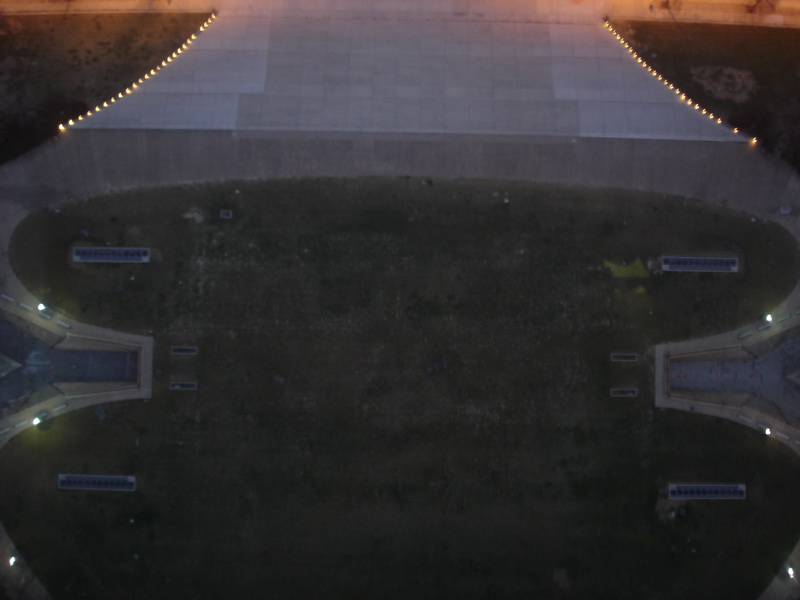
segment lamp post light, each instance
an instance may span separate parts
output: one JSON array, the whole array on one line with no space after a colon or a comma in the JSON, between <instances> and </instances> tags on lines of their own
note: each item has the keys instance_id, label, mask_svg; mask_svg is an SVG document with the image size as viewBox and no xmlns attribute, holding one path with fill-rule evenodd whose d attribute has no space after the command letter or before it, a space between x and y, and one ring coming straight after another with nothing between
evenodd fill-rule
<instances>
[{"instance_id":1,"label":"lamp post light","mask_svg":"<svg viewBox=\"0 0 800 600\"><path fill-rule=\"evenodd\" d=\"M48 411L44 410L33 417L32 422L33 426L37 426L44 422L44 421L48 416Z\"/></svg>"}]
</instances>

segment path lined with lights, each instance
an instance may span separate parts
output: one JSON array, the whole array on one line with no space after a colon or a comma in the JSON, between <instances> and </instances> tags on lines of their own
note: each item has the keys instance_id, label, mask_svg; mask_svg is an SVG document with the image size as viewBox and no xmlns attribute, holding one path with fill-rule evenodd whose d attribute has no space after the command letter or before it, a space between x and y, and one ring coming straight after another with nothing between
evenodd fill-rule
<instances>
[{"instance_id":1,"label":"path lined with lights","mask_svg":"<svg viewBox=\"0 0 800 600\"><path fill-rule=\"evenodd\" d=\"M610 22L607 19L604 24L606 28L627 51L638 64L675 94L682 102L698 111L704 116L720 125L725 126L722 119L689 98L674 84L660 74L639 55L628 41L627 42L618 31L614 29ZM750 138L750 143L754 145L758 142L756 137ZM739 133L738 128L732 126L731 131L735 134Z\"/></svg>"},{"instance_id":2,"label":"path lined with lights","mask_svg":"<svg viewBox=\"0 0 800 600\"><path fill-rule=\"evenodd\" d=\"M340 9L310 11L303 3L277 6L268 12L245 16L225 11L184 60L177 60L177 53L130 87L94 110L62 125L66 128L121 130L193 130L457 134L722 141L737 139L676 103L636 68L597 25L536 22L537 8L525 5L480 16L421 8L419 12L382 10L355 0L343 0Z\"/></svg>"},{"instance_id":3,"label":"path lined with lights","mask_svg":"<svg viewBox=\"0 0 800 600\"><path fill-rule=\"evenodd\" d=\"M64 132L70 127L81 121L101 112L105 108L131 94L143 83L156 75L162 68L166 67L181 55L184 51L188 50L190 45L196 40L198 35L211 25L216 18L216 14L212 13L208 20L200 27L197 33L191 35L178 49L156 66L133 83L122 92L95 107L94 111L90 110L74 119L70 119L67 123L63 123L58 126L59 131Z\"/></svg>"}]
</instances>

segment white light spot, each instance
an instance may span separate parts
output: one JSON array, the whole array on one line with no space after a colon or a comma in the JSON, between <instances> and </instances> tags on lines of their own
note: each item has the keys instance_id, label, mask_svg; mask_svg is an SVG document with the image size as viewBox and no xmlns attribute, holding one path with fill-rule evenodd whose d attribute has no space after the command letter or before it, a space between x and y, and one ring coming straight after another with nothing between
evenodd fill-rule
<instances>
[{"instance_id":1,"label":"white light spot","mask_svg":"<svg viewBox=\"0 0 800 600\"><path fill-rule=\"evenodd\" d=\"M15 556L11 556L9 559L9 565L12 566L14 565L16 561L16 557Z\"/></svg>"},{"instance_id":2,"label":"white light spot","mask_svg":"<svg viewBox=\"0 0 800 600\"><path fill-rule=\"evenodd\" d=\"M770 434L771 436L771 430L770 428L766 428L765 430L765 434L769 436Z\"/></svg>"},{"instance_id":3,"label":"white light spot","mask_svg":"<svg viewBox=\"0 0 800 600\"><path fill-rule=\"evenodd\" d=\"M770 314L769 313L766 317L766 321L771 322L772 320L772 315Z\"/></svg>"},{"instance_id":4,"label":"white light spot","mask_svg":"<svg viewBox=\"0 0 800 600\"><path fill-rule=\"evenodd\" d=\"M36 417L32 420L32 424L35 426L38 425L41 421L42 420L38 417Z\"/></svg>"},{"instance_id":5,"label":"white light spot","mask_svg":"<svg viewBox=\"0 0 800 600\"><path fill-rule=\"evenodd\" d=\"M43 303L39 303L37 307L39 311L42 311L46 309L46 307Z\"/></svg>"}]
</instances>

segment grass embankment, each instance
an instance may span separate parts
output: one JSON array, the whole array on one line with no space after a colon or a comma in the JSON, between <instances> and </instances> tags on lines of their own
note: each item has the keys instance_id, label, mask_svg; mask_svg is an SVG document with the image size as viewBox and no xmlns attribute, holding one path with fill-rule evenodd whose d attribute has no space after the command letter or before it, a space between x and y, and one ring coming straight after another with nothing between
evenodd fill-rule
<instances>
[{"instance_id":1,"label":"grass embankment","mask_svg":"<svg viewBox=\"0 0 800 600\"><path fill-rule=\"evenodd\" d=\"M800 31L792 28L630 21L613 21L613 25L646 61L698 103L744 133L758 138L764 149L780 156L800 170L800 68L796 59L800 53Z\"/></svg>"},{"instance_id":2,"label":"grass embankment","mask_svg":"<svg viewBox=\"0 0 800 600\"><path fill-rule=\"evenodd\" d=\"M0 15L0 163L13 159L56 134L58 125L87 112L125 89L170 55L193 34L208 17L208 13L132 13L128 14L106 14Z\"/></svg>"},{"instance_id":3,"label":"grass embankment","mask_svg":"<svg viewBox=\"0 0 800 600\"><path fill-rule=\"evenodd\" d=\"M364 181L294 181L172 188L126 193L34 214L16 230L11 251L16 271L38 296L81 319L156 335L156 391L152 402L110 405L102 422L89 410L58 417L49 431L27 431L0 452L5 487L0 496L0 518L57 598L250 598L268 592L278 598L343 597L754 598L777 570L800 533L798 459L782 444L732 423L652 409L651 367L645 359L629 369L610 370L609 350L645 351L653 342L728 329L755 318L784 298L798 277L797 246L784 229L694 202L629 193L503 183L368 179ZM739 275L666 275L614 279L602 261L631 262L666 253L739 254L746 268ZM673 519L658 497L668 481L742 481L748 483L748 501L695 503ZM137 266L72 266L66 257L72 243L150 246L154 263ZM134 494L58 493L54 484L58 472L136 473L140 489ZM609 384L638 384L642 398L612 401ZM166 391L170 379L197 379L198 393ZM199 345L199 357L170 358L172 343ZM219 219L219 209L233 209L233 220Z\"/></svg>"}]
</instances>

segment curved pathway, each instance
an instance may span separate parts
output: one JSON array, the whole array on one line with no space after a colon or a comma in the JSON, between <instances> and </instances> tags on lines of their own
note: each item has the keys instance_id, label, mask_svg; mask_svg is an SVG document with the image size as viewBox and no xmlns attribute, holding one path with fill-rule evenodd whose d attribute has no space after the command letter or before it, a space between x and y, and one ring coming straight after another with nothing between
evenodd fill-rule
<instances>
[{"instance_id":1,"label":"curved pathway","mask_svg":"<svg viewBox=\"0 0 800 600\"><path fill-rule=\"evenodd\" d=\"M139 387L71 398L64 411L116 399L150 396L151 390L152 339L115 333L72 321L60 314L46 320L34 308L38 302L21 284L9 266L7 243L16 225L31 211L70 199L121 188L190 181L301 176L398 175L519 179L653 191L698 198L779 222L800 239L800 227L794 215L781 216L779 205L798 205L799 179L787 166L763 156L745 140L686 105L632 59L602 25L602 16L643 16L647 3L630 0L589 0L557 3L511 0L341 0L336 2L218 0L219 17L188 49L122 99L70 128L59 137L0 170L0 309L33 321L71 347L135 347L140 354ZM25 1L25 9L104 10L143 9L138 0L74 0L61 4ZM658 348L661 366L671 354L741 346L738 331L711 339ZM3 568L0 577L20 597L44 597L44 587L18 584L25 571ZM210 10L208 1L176 0L170 3L146 2L146 8ZM800 289L774 312L798 320ZM762 598L778 598L787 591L778 579ZM700 403L673 402L673 407L701 412ZM659 371L657 393L668 379L665 368ZM6 561L13 547L0 547L0 561ZM746 422L716 407L716 414ZM15 415L17 421L32 417L35 412Z\"/></svg>"}]
</instances>

